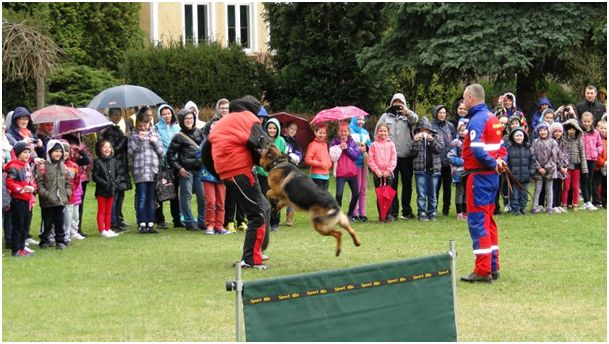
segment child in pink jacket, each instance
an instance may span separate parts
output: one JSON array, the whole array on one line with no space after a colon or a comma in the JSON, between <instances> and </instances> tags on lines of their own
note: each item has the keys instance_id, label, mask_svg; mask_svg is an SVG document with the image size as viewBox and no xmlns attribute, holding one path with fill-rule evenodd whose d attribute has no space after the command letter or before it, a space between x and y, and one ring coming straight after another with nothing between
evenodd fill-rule
<instances>
[{"instance_id":1,"label":"child in pink jacket","mask_svg":"<svg viewBox=\"0 0 609 344\"><path fill-rule=\"evenodd\" d=\"M338 132L338 136L334 138L330 146L330 157L334 157L333 161L336 161L336 167L335 171L336 177L336 199L341 207L344 188L345 184L348 183L351 190L351 198L347 215L351 223L359 221L352 216L359 197L359 191L357 178L358 174L358 170L355 162L359 159L360 152L358 144L353 139L350 134L350 129L348 124L344 123L339 126Z\"/></svg>"},{"instance_id":2,"label":"child in pink jacket","mask_svg":"<svg viewBox=\"0 0 609 344\"><path fill-rule=\"evenodd\" d=\"M397 164L397 156L394 142L389 137L389 127L385 124L379 124L375 135L376 139L371 145L369 150L368 163L370 170L374 175L373 180L375 188L379 187L381 184L386 185L392 185L393 177L393 171ZM377 208L379 211L379 222L391 222L391 215L387 215L387 219L382 219L380 215L380 207L377 200Z\"/></svg>"},{"instance_id":3,"label":"child in pink jacket","mask_svg":"<svg viewBox=\"0 0 609 344\"><path fill-rule=\"evenodd\" d=\"M589 211L593 211L598 209L592 204L593 196L593 184L595 171L596 161L603 150L603 146L602 139L598 131L593 126L594 117L592 113L588 112L584 112L581 116L582 129L584 133L583 137L584 149L588 172L587 176L584 174L582 182L582 195L584 199L584 204L582 208Z\"/></svg>"}]
</instances>

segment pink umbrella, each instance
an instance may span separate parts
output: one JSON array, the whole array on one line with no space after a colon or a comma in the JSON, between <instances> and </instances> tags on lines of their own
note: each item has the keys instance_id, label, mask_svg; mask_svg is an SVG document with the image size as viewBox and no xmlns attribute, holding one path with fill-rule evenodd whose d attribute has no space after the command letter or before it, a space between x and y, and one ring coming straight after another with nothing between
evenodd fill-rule
<instances>
[{"instance_id":1,"label":"pink umbrella","mask_svg":"<svg viewBox=\"0 0 609 344\"><path fill-rule=\"evenodd\" d=\"M38 110L32 113L31 116L32 122L35 124L52 122L52 123L65 120L71 120L78 119L81 115L80 111L75 108L57 105L53 105Z\"/></svg>"},{"instance_id":2,"label":"pink umbrella","mask_svg":"<svg viewBox=\"0 0 609 344\"><path fill-rule=\"evenodd\" d=\"M344 106L342 107L335 107L330 109L326 109L321 111L315 116L311 122L311 124L315 124L325 122L334 121L338 121L355 117L366 116L369 114L361 109L357 107L353 106Z\"/></svg>"},{"instance_id":3,"label":"pink umbrella","mask_svg":"<svg viewBox=\"0 0 609 344\"><path fill-rule=\"evenodd\" d=\"M96 110L89 108L78 108L80 115L78 119L60 121L56 127L58 137L65 134L77 132L81 134L86 134L98 131L114 125L106 116Z\"/></svg>"}]
</instances>

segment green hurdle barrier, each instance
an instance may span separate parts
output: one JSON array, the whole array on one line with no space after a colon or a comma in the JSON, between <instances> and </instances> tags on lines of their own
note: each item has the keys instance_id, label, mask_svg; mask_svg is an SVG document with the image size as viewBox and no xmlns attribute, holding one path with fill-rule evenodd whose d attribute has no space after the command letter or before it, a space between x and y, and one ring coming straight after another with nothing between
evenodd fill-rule
<instances>
[{"instance_id":1,"label":"green hurdle barrier","mask_svg":"<svg viewBox=\"0 0 609 344\"><path fill-rule=\"evenodd\" d=\"M242 294L237 292L238 303L242 297L247 341L456 341L457 337L455 314L455 256L454 241L450 241L450 252L437 255L337 270L333 270L260 280L242 282L237 281L229 282L236 289L242 289ZM238 304L237 340L240 341L240 305Z\"/></svg>"}]
</instances>

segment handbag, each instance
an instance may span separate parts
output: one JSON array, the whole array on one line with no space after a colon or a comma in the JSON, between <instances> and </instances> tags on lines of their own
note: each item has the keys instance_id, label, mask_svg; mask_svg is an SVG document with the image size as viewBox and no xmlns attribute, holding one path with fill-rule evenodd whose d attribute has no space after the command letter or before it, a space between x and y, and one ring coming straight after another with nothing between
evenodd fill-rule
<instances>
[{"instance_id":1,"label":"handbag","mask_svg":"<svg viewBox=\"0 0 609 344\"><path fill-rule=\"evenodd\" d=\"M169 168L160 171L158 175L155 189L157 201L160 202L175 199L177 196L175 189L175 177L173 169Z\"/></svg>"}]
</instances>

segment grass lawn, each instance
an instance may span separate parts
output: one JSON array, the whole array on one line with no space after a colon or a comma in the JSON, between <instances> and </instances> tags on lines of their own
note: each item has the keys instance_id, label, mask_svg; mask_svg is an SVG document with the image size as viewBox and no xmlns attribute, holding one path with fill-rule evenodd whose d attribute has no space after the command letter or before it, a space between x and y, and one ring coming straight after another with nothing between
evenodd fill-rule
<instances>
[{"instance_id":1,"label":"grass lawn","mask_svg":"<svg viewBox=\"0 0 609 344\"><path fill-rule=\"evenodd\" d=\"M235 295L224 288L225 281L234 278L232 263L240 258L244 234L212 236L171 228L158 235L137 235L133 229L117 238L104 239L96 234L94 190L93 185L88 190L84 221L89 238L76 242L65 251L36 249L35 257L17 259L4 249L2 276L2 340L8 341L235 341ZM498 216L502 270L501 279L490 285L457 284L457 324L459 341L607 341L607 211L600 210L554 215ZM341 257L334 258L334 239L320 236L312 229L304 213L298 213L295 227L282 227L271 235L271 243L268 250L270 271L244 270L244 278L249 280L360 265L439 253L448 250L448 240L457 240L457 276L472 271L474 259L466 223L455 219L453 206L451 214L434 223L403 220L389 224L367 223L354 225L362 241L362 247L355 248L345 232ZM132 191L127 193L124 209L129 223L135 224ZM373 189L369 189L368 198L369 218L376 219ZM36 207L31 233L38 233L40 210ZM343 202L345 207L350 195L346 190Z\"/></svg>"}]
</instances>

